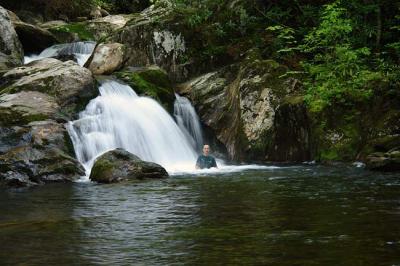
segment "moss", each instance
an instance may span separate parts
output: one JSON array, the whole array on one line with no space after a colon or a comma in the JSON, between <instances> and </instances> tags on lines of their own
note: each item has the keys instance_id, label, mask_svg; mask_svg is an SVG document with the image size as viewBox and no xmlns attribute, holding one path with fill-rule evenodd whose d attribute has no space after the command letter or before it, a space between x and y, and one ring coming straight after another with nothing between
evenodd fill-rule
<instances>
[{"instance_id":1,"label":"moss","mask_svg":"<svg viewBox=\"0 0 400 266\"><path fill-rule=\"evenodd\" d=\"M114 166L110 161L106 160L100 160L96 162L95 163L93 169L92 167L91 176L91 180L93 176L96 180L105 180L103 181L109 180L108 176L112 175L113 170Z\"/></svg>"},{"instance_id":2,"label":"moss","mask_svg":"<svg viewBox=\"0 0 400 266\"><path fill-rule=\"evenodd\" d=\"M2 109L0 109L0 125L3 126L9 126L25 124L36 121L41 121L45 120L49 118L47 115L41 114L25 114L20 112L16 112L10 109L6 108Z\"/></svg>"},{"instance_id":3,"label":"moss","mask_svg":"<svg viewBox=\"0 0 400 266\"><path fill-rule=\"evenodd\" d=\"M88 30L85 23L72 23L70 24L56 27L49 29L49 31L56 34L59 33L76 33L81 41L91 41L95 39L94 36L91 31Z\"/></svg>"},{"instance_id":4,"label":"moss","mask_svg":"<svg viewBox=\"0 0 400 266\"><path fill-rule=\"evenodd\" d=\"M173 103L175 98L173 89L171 84L167 76L163 71L159 70L147 70L135 72L123 71L115 73L116 76L125 82L133 88L137 94L144 95L148 96L156 100L161 104L171 113L173 110Z\"/></svg>"}]
</instances>

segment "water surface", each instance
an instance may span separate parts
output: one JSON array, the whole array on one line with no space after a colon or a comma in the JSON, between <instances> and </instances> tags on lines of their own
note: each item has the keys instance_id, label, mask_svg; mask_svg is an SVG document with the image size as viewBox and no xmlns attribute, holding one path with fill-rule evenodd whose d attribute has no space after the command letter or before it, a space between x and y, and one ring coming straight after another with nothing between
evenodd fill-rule
<instances>
[{"instance_id":1,"label":"water surface","mask_svg":"<svg viewBox=\"0 0 400 266\"><path fill-rule=\"evenodd\" d=\"M7 265L331 265L400 265L400 175L371 173L361 169L349 167L295 166L286 168L251 169L235 172L188 174L177 175L165 180L154 180L106 185L92 183L58 184L20 191L0 191L0 265Z\"/></svg>"}]
</instances>

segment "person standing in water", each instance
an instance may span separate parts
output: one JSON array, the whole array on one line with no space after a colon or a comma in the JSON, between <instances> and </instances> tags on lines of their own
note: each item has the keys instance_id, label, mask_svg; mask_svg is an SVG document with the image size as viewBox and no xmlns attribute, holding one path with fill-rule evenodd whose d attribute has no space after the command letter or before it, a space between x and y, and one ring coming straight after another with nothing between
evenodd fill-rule
<instances>
[{"instance_id":1,"label":"person standing in water","mask_svg":"<svg viewBox=\"0 0 400 266\"><path fill-rule=\"evenodd\" d=\"M208 146L207 144L203 146L203 154L199 156L196 162L196 169L200 169L209 168L213 167L218 168L216 163L215 158L209 155L210 149L209 144Z\"/></svg>"}]
</instances>

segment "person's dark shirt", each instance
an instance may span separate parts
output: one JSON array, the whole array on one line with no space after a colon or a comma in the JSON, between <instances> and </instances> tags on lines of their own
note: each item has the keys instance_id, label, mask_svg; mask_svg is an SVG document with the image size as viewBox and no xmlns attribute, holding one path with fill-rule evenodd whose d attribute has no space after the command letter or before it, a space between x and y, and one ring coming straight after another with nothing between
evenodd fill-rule
<instances>
[{"instance_id":1,"label":"person's dark shirt","mask_svg":"<svg viewBox=\"0 0 400 266\"><path fill-rule=\"evenodd\" d=\"M206 168L217 167L216 161L215 161L214 157L210 156L200 155L197 160L196 165L198 168L202 169Z\"/></svg>"}]
</instances>

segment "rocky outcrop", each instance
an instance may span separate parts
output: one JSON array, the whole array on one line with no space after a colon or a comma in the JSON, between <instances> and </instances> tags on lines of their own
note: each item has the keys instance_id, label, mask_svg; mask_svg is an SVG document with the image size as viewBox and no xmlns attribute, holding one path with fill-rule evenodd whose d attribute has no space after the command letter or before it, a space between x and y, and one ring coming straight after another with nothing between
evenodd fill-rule
<instances>
[{"instance_id":1,"label":"rocky outcrop","mask_svg":"<svg viewBox=\"0 0 400 266\"><path fill-rule=\"evenodd\" d=\"M400 135L397 134L380 137L370 141L369 145L370 145L369 149L371 152L366 157L365 161L367 169L378 171L400 171Z\"/></svg>"},{"instance_id":2,"label":"rocky outcrop","mask_svg":"<svg viewBox=\"0 0 400 266\"><path fill-rule=\"evenodd\" d=\"M121 68L124 62L125 56L125 46L121 44L117 43L104 43L98 45L95 49L93 55L91 59L88 63L88 67L92 72L93 74L97 75L110 74L117 70Z\"/></svg>"},{"instance_id":3,"label":"rocky outcrop","mask_svg":"<svg viewBox=\"0 0 400 266\"><path fill-rule=\"evenodd\" d=\"M379 153L379 152L371 154L366 158L366 165L367 169L368 169L376 171L383 171L387 172L394 171L400 171L400 146L398 149L394 149L384 153Z\"/></svg>"},{"instance_id":4,"label":"rocky outcrop","mask_svg":"<svg viewBox=\"0 0 400 266\"><path fill-rule=\"evenodd\" d=\"M72 61L62 62L56 59L49 58L35 61L22 67L13 68L4 74L0 86L0 183L9 186L27 186L51 182L70 182L84 175L84 170L80 164L74 157L74 153L69 136L64 126L64 122L75 118L79 111L85 107L88 101L97 95L91 72L87 69L81 67Z\"/></svg>"},{"instance_id":5,"label":"rocky outcrop","mask_svg":"<svg viewBox=\"0 0 400 266\"><path fill-rule=\"evenodd\" d=\"M96 159L90 175L90 180L102 183L113 183L128 180L139 180L147 178L164 178L168 177L168 174L164 168L157 164L143 161L138 157L122 149L118 149L107 152Z\"/></svg>"},{"instance_id":6,"label":"rocky outcrop","mask_svg":"<svg viewBox=\"0 0 400 266\"><path fill-rule=\"evenodd\" d=\"M13 24L24 49L25 53L38 53L50 46L57 43L57 39L52 33L47 30L34 25L30 24L20 21L15 21Z\"/></svg>"},{"instance_id":7,"label":"rocky outcrop","mask_svg":"<svg viewBox=\"0 0 400 266\"><path fill-rule=\"evenodd\" d=\"M13 125L26 124L32 121L36 121L45 120L49 118L56 118L56 116L59 106L56 102L54 97L48 95L40 92L34 91L23 91L13 94L4 94L0 95L0 126L9 126Z\"/></svg>"},{"instance_id":8,"label":"rocky outcrop","mask_svg":"<svg viewBox=\"0 0 400 266\"><path fill-rule=\"evenodd\" d=\"M49 100L51 96L59 106L59 118L71 119L76 115L78 111L84 108L89 100L93 98L97 93L94 86L94 81L91 73L88 69L81 67L73 61L68 61L64 62L51 58L47 58L32 62L22 67L14 68L3 75L4 84L0 84L0 94L7 94L11 95L23 91L34 91L43 93L49 96L40 99Z\"/></svg>"},{"instance_id":9,"label":"rocky outcrop","mask_svg":"<svg viewBox=\"0 0 400 266\"><path fill-rule=\"evenodd\" d=\"M106 39L125 26L135 15L110 15L108 16L92 20L85 23L85 27L88 31L92 33L95 40L97 41Z\"/></svg>"},{"instance_id":10,"label":"rocky outcrop","mask_svg":"<svg viewBox=\"0 0 400 266\"><path fill-rule=\"evenodd\" d=\"M164 106L165 109L172 113L173 111L173 106L175 98L174 91L171 83L166 72L156 66L152 66L144 68L128 68L114 74L122 80L133 88L137 94L142 95L148 96L154 99Z\"/></svg>"},{"instance_id":11,"label":"rocky outcrop","mask_svg":"<svg viewBox=\"0 0 400 266\"><path fill-rule=\"evenodd\" d=\"M0 70L8 69L22 64L23 60L23 53L22 46L20 42L13 26L11 22L10 16L6 10L0 6Z\"/></svg>"},{"instance_id":12,"label":"rocky outcrop","mask_svg":"<svg viewBox=\"0 0 400 266\"><path fill-rule=\"evenodd\" d=\"M242 63L225 67L218 71L206 74L179 86L180 93L188 95L192 100L198 112L203 123L214 131L218 139L226 146L230 159L237 160L256 160L303 161L310 159L309 147L310 137L305 107L300 103L283 100L288 95L296 95L299 86L297 80L280 77L286 72L286 68L271 60L255 60L249 57ZM294 142L288 143L287 137L294 138ZM302 122L291 121L298 118L302 118ZM298 125L303 122L307 123L298 129ZM276 149L280 149L280 153L275 153Z\"/></svg>"},{"instance_id":13,"label":"rocky outcrop","mask_svg":"<svg viewBox=\"0 0 400 266\"><path fill-rule=\"evenodd\" d=\"M151 65L157 65L166 71L172 81L183 81L187 79L189 75L188 66L186 62L188 57L187 53L186 42L184 36L174 25L178 25L173 20L173 16L170 16L170 9L166 8L149 8L144 11L133 18L118 32L114 34L113 40L122 43L126 45L128 57L127 65L135 67L143 67Z\"/></svg>"},{"instance_id":14,"label":"rocky outcrop","mask_svg":"<svg viewBox=\"0 0 400 266\"><path fill-rule=\"evenodd\" d=\"M84 170L78 161L73 158L73 153L67 133L63 125L50 120L34 122L28 124L10 127L6 127L0 126L0 183L10 187L21 187L53 182L70 182L77 179L84 174Z\"/></svg>"}]
</instances>

